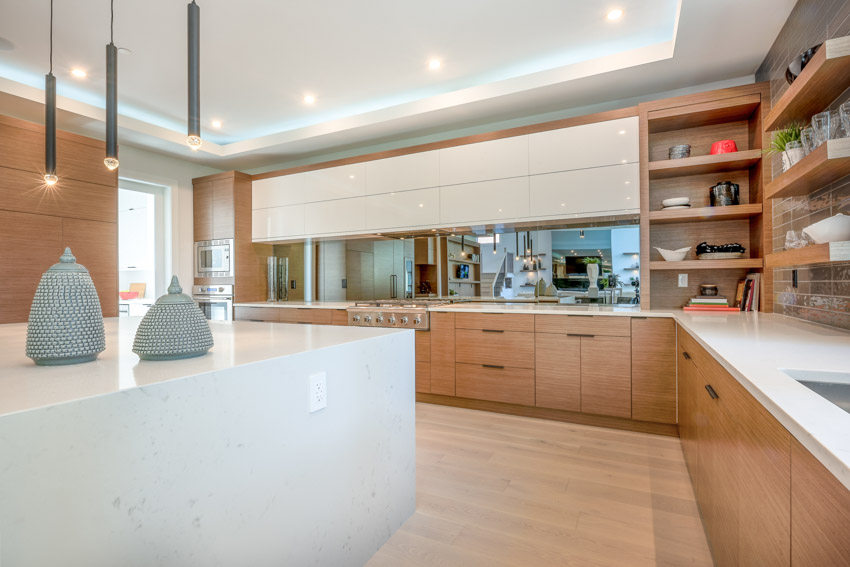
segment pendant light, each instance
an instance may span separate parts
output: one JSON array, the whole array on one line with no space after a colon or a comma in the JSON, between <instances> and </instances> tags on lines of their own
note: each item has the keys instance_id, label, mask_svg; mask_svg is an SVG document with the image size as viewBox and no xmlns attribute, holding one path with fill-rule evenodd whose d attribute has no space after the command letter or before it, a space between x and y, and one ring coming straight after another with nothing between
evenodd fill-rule
<instances>
[{"instance_id":1,"label":"pendant light","mask_svg":"<svg viewBox=\"0 0 850 567\"><path fill-rule=\"evenodd\" d=\"M46 185L51 186L55 185L58 180L56 173L56 79L52 72L53 62L53 0L50 0L50 31L49 54L50 68L49 72L45 77L45 166L44 181Z\"/></svg>"},{"instance_id":2,"label":"pendant light","mask_svg":"<svg viewBox=\"0 0 850 567\"><path fill-rule=\"evenodd\" d=\"M200 131L200 85L199 62L199 6L193 0L188 6L188 130L187 143L192 150L198 150L202 143Z\"/></svg>"},{"instance_id":3,"label":"pendant light","mask_svg":"<svg viewBox=\"0 0 850 567\"><path fill-rule=\"evenodd\" d=\"M579 233L580 238L584 239L585 238L585 234L583 229L581 229Z\"/></svg>"},{"instance_id":4,"label":"pendant light","mask_svg":"<svg viewBox=\"0 0 850 567\"><path fill-rule=\"evenodd\" d=\"M106 156L103 163L110 170L114 170L119 167L117 132L117 59L118 51L113 39L114 31L114 0L110 1L110 42L106 47Z\"/></svg>"},{"instance_id":5,"label":"pendant light","mask_svg":"<svg viewBox=\"0 0 850 567\"><path fill-rule=\"evenodd\" d=\"M494 231L493 236L493 253L494 255L497 254L496 241L496 234Z\"/></svg>"},{"instance_id":6,"label":"pendant light","mask_svg":"<svg viewBox=\"0 0 850 567\"><path fill-rule=\"evenodd\" d=\"M465 257L465 237L463 234L461 237L461 257Z\"/></svg>"},{"instance_id":7,"label":"pendant light","mask_svg":"<svg viewBox=\"0 0 850 567\"><path fill-rule=\"evenodd\" d=\"M515 246L516 251L516 255L515 260L519 261L520 257L519 251L520 249L519 247L518 232L515 232L515 242L516 248Z\"/></svg>"}]
</instances>

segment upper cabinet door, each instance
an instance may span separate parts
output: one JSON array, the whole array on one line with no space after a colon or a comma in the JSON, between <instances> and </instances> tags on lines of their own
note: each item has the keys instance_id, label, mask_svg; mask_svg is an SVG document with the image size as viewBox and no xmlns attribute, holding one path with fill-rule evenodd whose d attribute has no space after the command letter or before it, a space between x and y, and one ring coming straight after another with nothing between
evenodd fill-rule
<instances>
[{"instance_id":1,"label":"upper cabinet door","mask_svg":"<svg viewBox=\"0 0 850 567\"><path fill-rule=\"evenodd\" d=\"M372 161L365 163L366 194L371 195L439 186L439 151L435 150Z\"/></svg>"},{"instance_id":2,"label":"upper cabinet door","mask_svg":"<svg viewBox=\"0 0 850 567\"><path fill-rule=\"evenodd\" d=\"M441 186L526 176L529 174L528 154L528 135L508 138L453 147L439 150L440 164L440 182Z\"/></svg>"},{"instance_id":3,"label":"upper cabinet door","mask_svg":"<svg viewBox=\"0 0 850 567\"><path fill-rule=\"evenodd\" d=\"M593 213L635 211L639 211L639 164L626 164L621 165L578 170L530 176L530 216L534 218L549 217L562 217L566 215L585 215Z\"/></svg>"},{"instance_id":4,"label":"upper cabinet door","mask_svg":"<svg viewBox=\"0 0 850 567\"><path fill-rule=\"evenodd\" d=\"M457 224L477 222L494 222L507 221L527 217L529 213L529 177L524 177L514 178L444 187L440 187L440 224Z\"/></svg>"},{"instance_id":5,"label":"upper cabinet door","mask_svg":"<svg viewBox=\"0 0 850 567\"><path fill-rule=\"evenodd\" d=\"M639 157L638 117L620 119L537 133L529 135L530 174L537 174L580 169L627 163L638 163Z\"/></svg>"},{"instance_id":6,"label":"upper cabinet door","mask_svg":"<svg viewBox=\"0 0 850 567\"><path fill-rule=\"evenodd\" d=\"M397 192L366 197L366 229L372 229L402 228L439 225L439 188L434 188Z\"/></svg>"},{"instance_id":7,"label":"upper cabinet door","mask_svg":"<svg viewBox=\"0 0 850 567\"><path fill-rule=\"evenodd\" d=\"M235 239L234 182L230 179L212 181L212 199L213 239Z\"/></svg>"},{"instance_id":8,"label":"upper cabinet door","mask_svg":"<svg viewBox=\"0 0 850 567\"><path fill-rule=\"evenodd\" d=\"M365 163L349 165L322 169L308 172L253 181L252 186L252 208L257 209L347 198L365 195Z\"/></svg>"},{"instance_id":9,"label":"upper cabinet door","mask_svg":"<svg viewBox=\"0 0 850 567\"><path fill-rule=\"evenodd\" d=\"M290 206L252 210L252 240L259 241L270 239L304 235L305 225L305 205L294 205Z\"/></svg>"},{"instance_id":10,"label":"upper cabinet door","mask_svg":"<svg viewBox=\"0 0 850 567\"><path fill-rule=\"evenodd\" d=\"M360 232L366 229L365 219L366 215L365 204L366 197L309 203L305 207L305 236L312 236L330 234L339 234Z\"/></svg>"},{"instance_id":11,"label":"upper cabinet door","mask_svg":"<svg viewBox=\"0 0 850 567\"><path fill-rule=\"evenodd\" d=\"M193 201L194 241L205 241L213 239L213 193L212 182L207 181L195 184L193 188Z\"/></svg>"}]
</instances>

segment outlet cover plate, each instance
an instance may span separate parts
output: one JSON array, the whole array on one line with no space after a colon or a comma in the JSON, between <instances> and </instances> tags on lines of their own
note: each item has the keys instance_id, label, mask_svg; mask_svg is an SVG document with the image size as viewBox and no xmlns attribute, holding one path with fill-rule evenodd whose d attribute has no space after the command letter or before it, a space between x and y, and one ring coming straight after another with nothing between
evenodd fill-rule
<instances>
[{"instance_id":1,"label":"outlet cover plate","mask_svg":"<svg viewBox=\"0 0 850 567\"><path fill-rule=\"evenodd\" d=\"M327 381L325 372L320 372L309 376L309 410L311 414L327 407Z\"/></svg>"},{"instance_id":2,"label":"outlet cover plate","mask_svg":"<svg viewBox=\"0 0 850 567\"><path fill-rule=\"evenodd\" d=\"M683 288L687 288L688 286L688 274L678 274L678 287Z\"/></svg>"}]
</instances>

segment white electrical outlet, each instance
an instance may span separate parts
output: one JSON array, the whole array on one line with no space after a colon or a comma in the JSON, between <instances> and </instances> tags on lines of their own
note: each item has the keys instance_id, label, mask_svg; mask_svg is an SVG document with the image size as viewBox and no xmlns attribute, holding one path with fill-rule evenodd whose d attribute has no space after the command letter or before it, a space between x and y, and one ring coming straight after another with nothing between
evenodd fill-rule
<instances>
[{"instance_id":1,"label":"white electrical outlet","mask_svg":"<svg viewBox=\"0 0 850 567\"><path fill-rule=\"evenodd\" d=\"M678 287L688 288L688 274L678 274Z\"/></svg>"},{"instance_id":2,"label":"white electrical outlet","mask_svg":"<svg viewBox=\"0 0 850 567\"><path fill-rule=\"evenodd\" d=\"M321 372L311 375L309 378L309 411L312 413L321 410L327 406L327 389L326 372Z\"/></svg>"}]
</instances>

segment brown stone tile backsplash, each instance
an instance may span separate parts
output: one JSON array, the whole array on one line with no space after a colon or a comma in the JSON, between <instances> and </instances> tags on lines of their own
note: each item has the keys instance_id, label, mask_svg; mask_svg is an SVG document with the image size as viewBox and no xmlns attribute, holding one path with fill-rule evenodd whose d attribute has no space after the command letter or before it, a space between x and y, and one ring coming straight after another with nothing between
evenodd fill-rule
<instances>
[{"instance_id":1,"label":"brown stone tile backsplash","mask_svg":"<svg viewBox=\"0 0 850 567\"><path fill-rule=\"evenodd\" d=\"M850 330L850 262L842 264L801 267L797 271L797 286L793 287L793 269L777 269L774 273L774 309L776 313L843 329ZM828 39L850 35L850 0L800 0L756 73L756 81L770 81L772 101L777 101L788 87L784 76L786 68L791 59L804 50ZM799 231L814 223L839 213L850 214L850 176L812 192L809 196L773 200L773 251L784 251L786 233L790 230ZM776 156L771 164L774 177L781 173L781 160ZM850 97L850 88L829 107L836 108Z\"/></svg>"}]
</instances>

